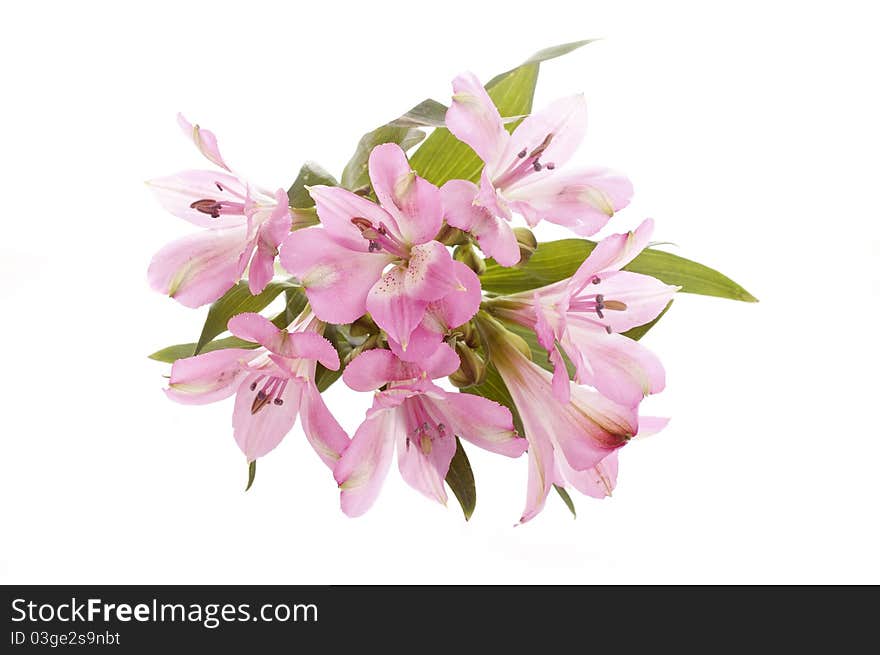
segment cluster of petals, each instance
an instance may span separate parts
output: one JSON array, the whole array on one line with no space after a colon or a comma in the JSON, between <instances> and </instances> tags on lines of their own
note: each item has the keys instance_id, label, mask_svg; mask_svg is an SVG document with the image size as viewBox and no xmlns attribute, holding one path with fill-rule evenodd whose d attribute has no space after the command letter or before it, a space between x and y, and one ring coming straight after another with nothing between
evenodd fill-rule
<instances>
[{"instance_id":1,"label":"cluster of petals","mask_svg":"<svg viewBox=\"0 0 880 655\"><path fill-rule=\"evenodd\" d=\"M308 187L320 224L296 229L285 190L266 191L233 172L221 155L214 134L179 117L180 126L215 169L185 171L147 183L167 211L203 229L160 249L147 273L152 287L193 308L215 301L245 276L252 294L259 294L274 277L276 262L300 283L309 303L300 317L284 330L255 312L233 316L226 327L244 347L215 350L175 361L166 394L175 401L191 404L213 403L235 395L232 433L249 462L273 451L299 419L306 437L339 485L342 510L349 516L361 515L374 505L395 453L400 474L413 489L442 504L448 500L444 484L460 439L510 458L528 453L528 489L521 523L540 513L552 486L570 487L595 498L609 496L617 480L617 451L632 438L661 430L666 420L638 416L642 399L665 388L665 373L656 355L621 333L657 318L678 289L648 276L621 270L647 246L654 224L649 219L633 232L612 235L600 241L572 277L535 290L485 299L477 273L455 258L440 239L448 227L457 228L502 266L518 265L522 253L511 223L517 214L532 228L543 220L563 225L582 235L593 235L630 201L633 189L627 178L604 168L572 168L565 166L584 138L587 109L582 95L563 98L521 120L511 132L478 78L468 72L455 78L445 126L484 161L479 183L454 178L439 188L413 171L404 151L395 143L378 144L368 155L369 188L365 194L326 184ZM317 366L336 371L343 365L333 344L323 336L326 324L349 325L367 315L383 334L344 367L342 381L353 390L373 393L373 403L351 438L327 409L316 383ZM460 370L455 330L472 321L492 365L509 390L518 418L505 406L478 395L448 391L434 382ZM551 363L552 372L540 367L499 320L532 330ZM525 435L516 433L515 417L521 420Z\"/></svg>"}]
</instances>

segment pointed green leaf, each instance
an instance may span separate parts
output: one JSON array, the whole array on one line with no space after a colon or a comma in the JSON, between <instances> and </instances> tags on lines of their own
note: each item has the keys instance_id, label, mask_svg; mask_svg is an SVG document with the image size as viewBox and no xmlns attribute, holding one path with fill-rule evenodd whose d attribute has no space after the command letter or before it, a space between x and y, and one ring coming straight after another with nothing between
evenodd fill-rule
<instances>
[{"instance_id":1,"label":"pointed green leaf","mask_svg":"<svg viewBox=\"0 0 880 655\"><path fill-rule=\"evenodd\" d=\"M303 290L299 286L285 289L287 300L285 308L271 320L280 329L287 327L302 311L305 307L307 300ZM194 355L197 343L184 343L169 346L151 354L149 358L160 362L173 363L178 359L189 357ZM201 348L199 352L204 353L220 349L235 348L252 349L258 347L258 344L232 336L224 338L212 340Z\"/></svg>"},{"instance_id":2,"label":"pointed green leaf","mask_svg":"<svg viewBox=\"0 0 880 655\"><path fill-rule=\"evenodd\" d=\"M573 501L565 488L554 484L553 486L568 508L574 518L578 517L577 516L576 511Z\"/></svg>"},{"instance_id":3,"label":"pointed green leaf","mask_svg":"<svg viewBox=\"0 0 880 655\"><path fill-rule=\"evenodd\" d=\"M161 362L173 364L176 360L193 356L197 344L193 342L169 346L151 354L148 358ZM246 341L233 336L214 340L205 345L200 352L205 353L220 349L237 348L252 349L258 347L259 344Z\"/></svg>"},{"instance_id":4,"label":"pointed green leaf","mask_svg":"<svg viewBox=\"0 0 880 655\"><path fill-rule=\"evenodd\" d=\"M600 39L587 39L549 47L541 50L535 53L520 65L521 66L532 64L538 64L562 56L589 44L599 40ZM493 78L486 85L487 88L491 88L496 84L508 73L513 71L508 71Z\"/></svg>"},{"instance_id":5,"label":"pointed green leaf","mask_svg":"<svg viewBox=\"0 0 880 655\"><path fill-rule=\"evenodd\" d=\"M247 485L245 491L248 491L254 483L256 472L256 460L249 461L248 472L248 478Z\"/></svg>"},{"instance_id":6,"label":"pointed green leaf","mask_svg":"<svg viewBox=\"0 0 880 655\"><path fill-rule=\"evenodd\" d=\"M246 280L241 280L220 298L211 305L195 350L194 354L198 354L208 342L227 329L227 324L230 318L241 313L250 312L259 312L271 303L285 289L295 288L295 284L289 281L277 282L270 282L262 292L255 296L251 294Z\"/></svg>"},{"instance_id":7,"label":"pointed green leaf","mask_svg":"<svg viewBox=\"0 0 880 655\"><path fill-rule=\"evenodd\" d=\"M294 182L288 190L288 198L291 207L300 208L307 208L312 207L316 204L309 194L306 188L308 186L320 185L337 186L338 183L334 177L320 166L314 162L309 161L302 166L297 177Z\"/></svg>"},{"instance_id":8,"label":"pointed green leaf","mask_svg":"<svg viewBox=\"0 0 880 655\"><path fill-rule=\"evenodd\" d=\"M447 474L445 480L460 504L466 521L470 519L474 511L476 503L476 491L473 473L467 456L459 438L456 435L456 449Z\"/></svg>"},{"instance_id":9,"label":"pointed green leaf","mask_svg":"<svg viewBox=\"0 0 880 655\"><path fill-rule=\"evenodd\" d=\"M500 294L508 294L536 288L570 277L594 248L595 242L583 239L564 239L540 244L528 263L520 267L501 268L494 260L487 260L487 269L481 278L481 284L484 291ZM681 292L726 298L748 302L758 301L749 292L726 276L706 266L667 252L648 248L623 269L652 276L668 284L682 286Z\"/></svg>"},{"instance_id":10,"label":"pointed green leaf","mask_svg":"<svg viewBox=\"0 0 880 655\"><path fill-rule=\"evenodd\" d=\"M662 311L651 321L643 325L631 329L621 334L631 339L638 341L663 317L673 304L671 300Z\"/></svg>"}]
</instances>

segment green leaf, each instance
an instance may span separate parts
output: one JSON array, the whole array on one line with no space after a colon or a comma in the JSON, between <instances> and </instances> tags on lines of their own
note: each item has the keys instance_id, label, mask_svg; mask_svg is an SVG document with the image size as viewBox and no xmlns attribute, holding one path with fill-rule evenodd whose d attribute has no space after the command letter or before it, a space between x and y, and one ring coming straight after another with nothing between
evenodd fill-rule
<instances>
[{"instance_id":1,"label":"green leaf","mask_svg":"<svg viewBox=\"0 0 880 655\"><path fill-rule=\"evenodd\" d=\"M192 356L195 350L196 342L169 346L153 353L148 357L156 361L173 364L176 360ZM231 348L238 348L253 349L260 345L231 336L226 338L211 341L202 348L201 353L205 353L217 350Z\"/></svg>"},{"instance_id":2,"label":"green leaf","mask_svg":"<svg viewBox=\"0 0 880 655\"><path fill-rule=\"evenodd\" d=\"M670 301L662 311L651 321L643 325L635 327L627 331L622 333L625 336L637 341L641 339L666 313L672 305L673 301Z\"/></svg>"},{"instance_id":3,"label":"green leaf","mask_svg":"<svg viewBox=\"0 0 880 655\"><path fill-rule=\"evenodd\" d=\"M487 270L481 278L481 284L484 291L500 294L508 294L536 288L570 277L594 248L595 242L583 239L564 239L540 244L528 263L520 267L505 268L500 266L493 260L487 260ZM656 277L668 284L681 286L681 292L726 298L748 302L757 302L756 298L739 285L714 269L670 253L649 248L645 250L623 269Z\"/></svg>"},{"instance_id":4,"label":"green leaf","mask_svg":"<svg viewBox=\"0 0 880 655\"><path fill-rule=\"evenodd\" d=\"M341 181L342 186L353 191L369 187L368 162L369 154L375 146L385 143L396 143L406 152L425 138L425 131L409 127L401 127L390 125L384 125L362 136L357 146L354 154L343 170Z\"/></svg>"},{"instance_id":5,"label":"green leaf","mask_svg":"<svg viewBox=\"0 0 880 655\"><path fill-rule=\"evenodd\" d=\"M446 128L440 127L434 131L416 151L410 159L411 166L423 177L439 186L451 179L478 180L484 164L471 148L454 137ZM494 77L484 86L502 116L511 117L524 116L530 113L541 62L563 55L589 43L589 40L555 46L536 53L521 65ZM508 131L512 131L519 122L515 121L507 125Z\"/></svg>"},{"instance_id":6,"label":"green leaf","mask_svg":"<svg viewBox=\"0 0 880 655\"><path fill-rule=\"evenodd\" d=\"M297 208L305 208L312 207L316 204L309 194L306 188L308 186L321 185L336 186L339 184L333 176L319 165L313 162L306 162L301 168L297 177L294 182L288 190L288 198L291 206Z\"/></svg>"},{"instance_id":7,"label":"green leaf","mask_svg":"<svg viewBox=\"0 0 880 655\"><path fill-rule=\"evenodd\" d=\"M254 483L256 472L256 460L249 461L248 472L248 480L247 485L245 491L248 491Z\"/></svg>"},{"instance_id":8,"label":"green leaf","mask_svg":"<svg viewBox=\"0 0 880 655\"><path fill-rule=\"evenodd\" d=\"M651 249L647 249L622 269L655 277L668 284L681 286L681 292L732 299L745 302L759 302L755 297L734 281L712 268L667 252Z\"/></svg>"},{"instance_id":9,"label":"green leaf","mask_svg":"<svg viewBox=\"0 0 880 655\"><path fill-rule=\"evenodd\" d=\"M292 287L285 289L287 300L285 308L271 320L278 328L282 329L288 326L302 311L305 307L307 299L301 287ZM184 343L166 347L149 355L150 359L167 363L173 363L178 359L189 357L194 355L197 343ZM199 352L204 353L222 349L235 348L253 349L260 345L232 336L224 338L212 340L201 348Z\"/></svg>"},{"instance_id":10,"label":"green leaf","mask_svg":"<svg viewBox=\"0 0 880 655\"><path fill-rule=\"evenodd\" d=\"M289 281L279 282L270 282L262 292L255 296L251 294L246 280L241 280L220 298L211 305L193 355L201 352L205 345L227 329L227 324L230 318L241 313L250 312L259 312L271 303L280 293L286 289L294 288L296 285Z\"/></svg>"},{"instance_id":11,"label":"green leaf","mask_svg":"<svg viewBox=\"0 0 880 655\"><path fill-rule=\"evenodd\" d=\"M445 125L445 115L447 108L445 105L432 99L426 99L414 107L406 113L388 124L393 127L441 127Z\"/></svg>"},{"instance_id":12,"label":"green leaf","mask_svg":"<svg viewBox=\"0 0 880 655\"><path fill-rule=\"evenodd\" d=\"M466 521L470 519L474 511L476 503L476 491L474 477L468 458L458 436L456 436L456 450L445 479L447 484L453 492L461 507Z\"/></svg>"},{"instance_id":13,"label":"green leaf","mask_svg":"<svg viewBox=\"0 0 880 655\"><path fill-rule=\"evenodd\" d=\"M587 39L549 47L538 51L520 65L538 64L562 56L589 44L599 40L600 39ZM510 70L495 77L486 84L487 88L491 87L498 83Z\"/></svg>"},{"instance_id":14,"label":"green leaf","mask_svg":"<svg viewBox=\"0 0 880 655\"><path fill-rule=\"evenodd\" d=\"M568 508L574 518L578 517L577 516L576 511L573 501L565 488L554 484L553 486Z\"/></svg>"}]
</instances>

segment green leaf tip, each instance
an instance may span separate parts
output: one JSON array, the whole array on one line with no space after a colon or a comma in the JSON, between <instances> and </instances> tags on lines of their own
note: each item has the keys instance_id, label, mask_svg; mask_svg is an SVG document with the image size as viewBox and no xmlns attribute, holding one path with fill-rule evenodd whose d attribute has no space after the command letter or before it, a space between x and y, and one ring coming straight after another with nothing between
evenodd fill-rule
<instances>
[{"instance_id":1,"label":"green leaf tip","mask_svg":"<svg viewBox=\"0 0 880 655\"><path fill-rule=\"evenodd\" d=\"M256 473L256 460L249 461L248 470L248 478L247 485L244 491L248 491L252 486L254 482Z\"/></svg>"},{"instance_id":2,"label":"green leaf tip","mask_svg":"<svg viewBox=\"0 0 880 655\"><path fill-rule=\"evenodd\" d=\"M559 495L568 508L572 515L575 520L577 518L576 509L572 499L565 488L554 484L553 486L556 491Z\"/></svg>"},{"instance_id":3,"label":"green leaf tip","mask_svg":"<svg viewBox=\"0 0 880 655\"><path fill-rule=\"evenodd\" d=\"M476 503L476 491L473 473L468 458L458 437L456 437L456 450L450 465L445 481L456 497L462 509L466 522L470 519L475 509Z\"/></svg>"}]
</instances>

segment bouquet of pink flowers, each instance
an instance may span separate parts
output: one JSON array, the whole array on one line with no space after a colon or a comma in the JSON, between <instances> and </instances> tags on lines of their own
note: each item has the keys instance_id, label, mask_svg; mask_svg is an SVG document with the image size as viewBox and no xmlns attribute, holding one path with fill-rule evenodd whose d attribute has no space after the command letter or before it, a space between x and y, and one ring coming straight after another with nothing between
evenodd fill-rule
<instances>
[{"instance_id":1,"label":"bouquet of pink flowers","mask_svg":"<svg viewBox=\"0 0 880 655\"><path fill-rule=\"evenodd\" d=\"M586 132L586 107L583 95L568 96L532 113L532 100L541 63L589 43L584 41L546 49L484 85L470 72L454 78L450 106L428 99L395 120L364 135L339 180L311 162L304 165L289 189L265 189L238 175L224 160L214 134L179 117L180 126L213 168L189 170L148 182L165 209L202 229L160 249L148 269L150 286L191 308L211 304L199 341L164 348L150 357L172 364L167 396L194 405L234 397L233 436L248 461L251 487L257 460L272 451L300 420L302 431L339 486L344 513L359 516L375 502L396 449L399 471L409 486L444 504L450 487L468 519L475 508L474 479L462 441L511 458L528 455L528 483L522 523L539 513L554 488L574 513L569 487L597 499L610 495L617 478L617 451L633 439L658 432L668 420L638 414L641 400L664 389L665 375L659 359L638 340L664 315L677 291L755 301L743 288L710 268L649 246L654 224L649 218L629 232L614 233L596 242L581 238L599 232L630 200L633 186L625 176L607 169L566 166ZM372 406L352 437L340 426L320 394L340 378L352 390L374 393ZM532 229L545 220L568 228L580 237L539 243ZM268 316L261 314L277 299L284 307Z\"/></svg>"}]
</instances>

